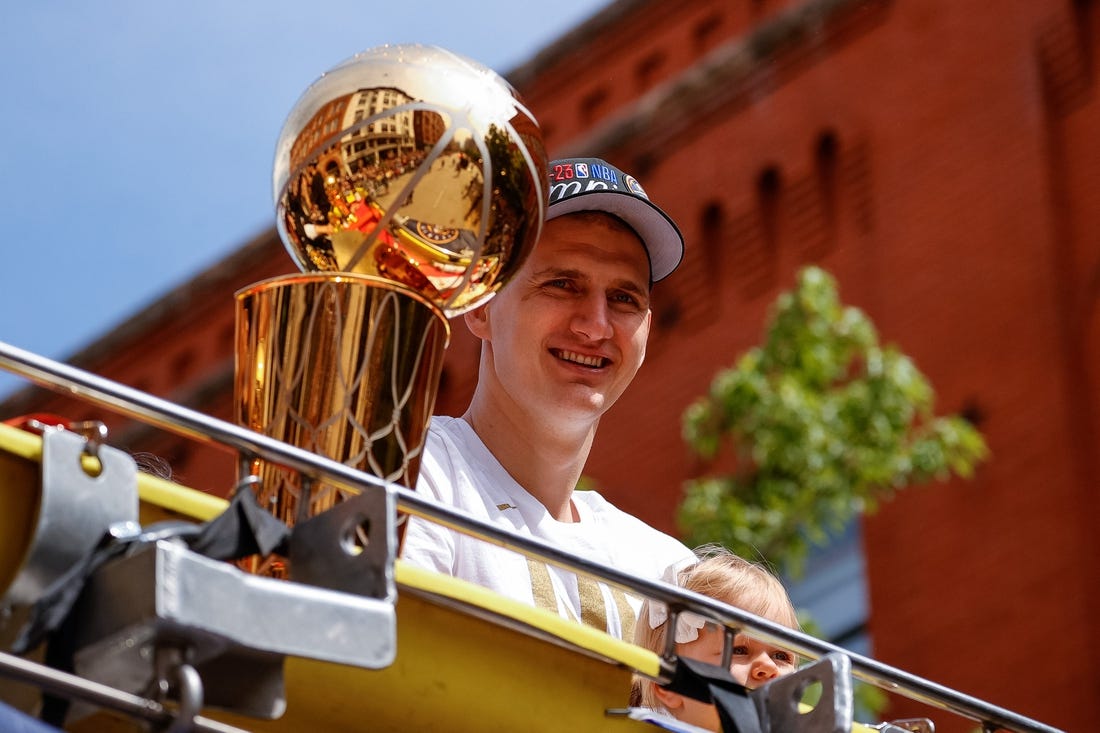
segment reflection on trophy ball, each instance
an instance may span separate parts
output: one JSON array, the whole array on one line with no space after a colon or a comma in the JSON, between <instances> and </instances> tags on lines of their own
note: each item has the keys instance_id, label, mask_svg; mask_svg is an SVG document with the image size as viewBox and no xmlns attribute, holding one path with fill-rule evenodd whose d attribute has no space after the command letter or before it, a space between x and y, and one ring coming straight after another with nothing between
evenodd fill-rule
<instances>
[{"instance_id":1,"label":"reflection on trophy ball","mask_svg":"<svg viewBox=\"0 0 1100 733\"><path fill-rule=\"evenodd\" d=\"M419 45L395 45L366 50L326 72L306 90L289 115L277 143L273 179L278 230L286 246L302 270L354 273L381 277L416 290L452 316L481 304L500 288L518 268L539 236L545 212L546 156L538 124L512 87L491 69L441 48Z\"/></svg>"}]
</instances>

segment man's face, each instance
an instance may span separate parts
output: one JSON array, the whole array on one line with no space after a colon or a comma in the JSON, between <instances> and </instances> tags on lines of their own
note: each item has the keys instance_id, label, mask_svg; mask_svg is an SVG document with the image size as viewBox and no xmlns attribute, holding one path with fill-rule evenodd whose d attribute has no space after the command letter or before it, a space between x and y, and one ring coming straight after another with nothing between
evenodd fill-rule
<instances>
[{"instance_id":1,"label":"man's face","mask_svg":"<svg viewBox=\"0 0 1100 733\"><path fill-rule=\"evenodd\" d=\"M599 417L615 402L629 384L643 361L650 323L648 258L636 234L609 216L587 214L562 216L548 222L536 247L511 282L481 312L466 316L472 331L486 342L491 378L515 403L540 409L548 418L555 414L584 418Z\"/></svg>"}]
</instances>

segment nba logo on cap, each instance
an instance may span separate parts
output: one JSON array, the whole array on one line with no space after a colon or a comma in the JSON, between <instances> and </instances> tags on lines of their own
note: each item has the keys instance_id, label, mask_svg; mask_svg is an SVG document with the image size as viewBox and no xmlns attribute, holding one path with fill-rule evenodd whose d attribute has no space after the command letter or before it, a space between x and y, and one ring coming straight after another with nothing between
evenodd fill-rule
<instances>
[{"instance_id":1,"label":"nba logo on cap","mask_svg":"<svg viewBox=\"0 0 1100 733\"><path fill-rule=\"evenodd\" d=\"M589 174L588 163L574 163L574 170L576 178L588 178Z\"/></svg>"}]
</instances>

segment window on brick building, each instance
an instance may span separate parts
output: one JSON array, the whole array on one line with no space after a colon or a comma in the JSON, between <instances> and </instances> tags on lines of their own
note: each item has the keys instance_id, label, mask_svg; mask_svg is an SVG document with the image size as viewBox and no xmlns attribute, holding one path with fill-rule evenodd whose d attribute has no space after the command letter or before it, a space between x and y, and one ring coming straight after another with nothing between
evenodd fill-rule
<instances>
[{"instance_id":1,"label":"window on brick building","mask_svg":"<svg viewBox=\"0 0 1100 733\"><path fill-rule=\"evenodd\" d=\"M719 13L713 13L697 23L694 27L692 34L693 44L696 54L701 56L718 45L723 18Z\"/></svg>"},{"instance_id":2,"label":"window on brick building","mask_svg":"<svg viewBox=\"0 0 1100 733\"><path fill-rule=\"evenodd\" d=\"M837 236L839 200L838 179L839 142L835 133L829 129L819 136L815 150L815 169L821 203L822 223L824 238L827 247L834 245Z\"/></svg>"},{"instance_id":3,"label":"window on brick building","mask_svg":"<svg viewBox=\"0 0 1100 733\"><path fill-rule=\"evenodd\" d=\"M843 531L832 537L827 544L812 551L805 565L805 571L799 579L783 578L796 609L807 611L818 626L824 639L845 649L866 656L872 655L871 640L868 628L869 607L865 565L861 540L860 519L856 518Z\"/></svg>"},{"instance_id":4,"label":"window on brick building","mask_svg":"<svg viewBox=\"0 0 1100 733\"><path fill-rule=\"evenodd\" d=\"M758 177L756 185L757 199L762 235L766 246L770 252L775 253L778 244L780 204L782 185L782 177L778 167L773 165L764 169Z\"/></svg>"},{"instance_id":5,"label":"window on brick building","mask_svg":"<svg viewBox=\"0 0 1100 733\"><path fill-rule=\"evenodd\" d=\"M666 64L667 58L663 52L659 51L655 51L642 58L635 68L635 73L636 87L638 91L645 91L655 84L659 77L662 70Z\"/></svg>"},{"instance_id":6,"label":"window on brick building","mask_svg":"<svg viewBox=\"0 0 1100 733\"><path fill-rule=\"evenodd\" d=\"M583 97L580 104L580 116L584 124L590 124L598 119L604 113L609 97L609 95L606 89L601 87L590 92Z\"/></svg>"},{"instance_id":7,"label":"window on brick building","mask_svg":"<svg viewBox=\"0 0 1100 733\"><path fill-rule=\"evenodd\" d=\"M712 274L716 275L723 254L721 244L724 238L728 236L727 227L727 218L723 206L718 201L711 201L704 206L701 218L701 244L708 267Z\"/></svg>"},{"instance_id":8,"label":"window on brick building","mask_svg":"<svg viewBox=\"0 0 1100 733\"><path fill-rule=\"evenodd\" d=\"M730 256L737 264L733 271L733 276L738 282L743 297L750 300L767 292L773 287L776 275L783 181L779 168L773 164L761 170L754 182L755 195L753 205L731 222L729 228Z\"/></svg>"},{"instance_id":9,"label":"window on brick building","mask_svg":"<svg viewBox=\"0 0 1100 733\"><path fill-rule=\"evenodd\" d=\"M693 246L687 250L676 279L662 297L659 308L655 309L655 321L662 330L669 330L677 326L683 326L691 330L709 324L713 319L717 302L719 287L715 285L724 255L723 250L730 238L729 228L724 209L719 201L710 201L703 206L700 216L700 235ZM670 292L673 298L665 300Z\"/></svg>"}]
</instances>

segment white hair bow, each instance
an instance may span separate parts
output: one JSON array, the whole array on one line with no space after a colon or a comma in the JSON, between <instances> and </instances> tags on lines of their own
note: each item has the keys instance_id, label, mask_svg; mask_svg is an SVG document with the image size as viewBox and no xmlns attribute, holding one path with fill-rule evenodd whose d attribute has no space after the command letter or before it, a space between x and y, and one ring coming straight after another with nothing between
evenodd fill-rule
<instances>
[{"instance_id":1,"label":"white hair bow","mask_svg":"<svg viewBox=\"0 0 1100 733\"><path fill-rule=\"evenodd\" d=\"M686 643L696 640L699 635L699 630L705 625L706 621L702 616L688 611L683 611L678 614L675 633L675 643ZM648 621L651 629L655 629L668 621L669 615L669 607L663 602L650 599L648 603ZM667 567L660 580L673 585L679 585L678 580L680 572L695 563L693 561L686 561Z\"/></svg>"}]
</instances>

